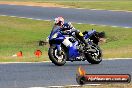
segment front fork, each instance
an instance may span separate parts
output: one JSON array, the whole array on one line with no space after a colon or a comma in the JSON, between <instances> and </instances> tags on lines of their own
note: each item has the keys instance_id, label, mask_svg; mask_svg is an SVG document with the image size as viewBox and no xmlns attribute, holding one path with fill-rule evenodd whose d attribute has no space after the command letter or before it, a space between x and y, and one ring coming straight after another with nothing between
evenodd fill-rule
<instances>
[{"instance_id":1,"label":"front fork","mask_svg":"<svg viewBox=\"0 0 132 88\"><path fill-rule=\"evenodd\" d=\"M57 51L57 53L60 57L62 54L61 45L59 44L60 45L56 45Z\"/></svg>"}]
</instances>

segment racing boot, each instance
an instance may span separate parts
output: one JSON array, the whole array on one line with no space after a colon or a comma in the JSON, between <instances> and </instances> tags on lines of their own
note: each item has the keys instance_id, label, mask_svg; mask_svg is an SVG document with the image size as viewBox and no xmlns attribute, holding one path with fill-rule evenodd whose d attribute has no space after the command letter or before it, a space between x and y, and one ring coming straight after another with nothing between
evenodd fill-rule
<instances>
[{"instance_id":1,"label":"racing boot","mask_svg":"<svg viewBox=\"0 0 132 88\"><path fill-rule=\"evenodd\" d=\"M84 45L84 50L85 52L88 48L89 50L89 46L88 43L84 38L83 36L81 39L85 46Z\"/></svg>"},{"instance_id":2,"label":"racing boot","mask_svg":"<svg viewBox=\"0 0 132 88\"><path fill-rule=\"evenodd\" d=\"M88 42L86 42L86 39L85 41L84 36L82 32L78 31L75 32L77 38L82 41L85 45L84 50L85 52L89 47Z\"/></svg>"}]
</instances>

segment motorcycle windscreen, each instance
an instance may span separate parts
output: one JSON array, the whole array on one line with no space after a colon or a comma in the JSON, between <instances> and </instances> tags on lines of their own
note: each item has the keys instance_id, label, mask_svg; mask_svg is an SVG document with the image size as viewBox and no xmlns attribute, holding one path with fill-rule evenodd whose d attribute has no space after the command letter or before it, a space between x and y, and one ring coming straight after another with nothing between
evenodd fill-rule
<instances>
[{"instance_id":1,"label":"motorcycle windscreen","mask_svg":"<svg viewBox=\"0 0 132 88\"><path fill-rule=\"evenodd\" d=\"M87 31L89 32L85 35L85 39L89 38L90 36L96 32L96 30L90 30L92 31Z\"/></svg>"},{"instance_id":2,"label":"motorcycle windscreen","mask_svg":"<svg viewBox=\"0 0 132 88\"><path fill-rule=\"evenodd\" d=\"M51 37L50 35L49 43L52 44L60 44L64 41L65 37L66 36L64 36L59 32L55 32Z\"/></svg>"},{"instance_id":3,"label":"motorcycle windscreen","mask_svg":"<svg viewBox=\"0 0 132 88\"><path fill-rule=\"evenodd\" d=\"M51 40L53 35L59 31L59 28L57 27L53 29L52 28L51 32L49 36L49 40Z\"/></svg>"},{"instance_id":4,"label":"motorcycle windscreen","mask_svg":"<svg viewBox=\"0 0 132 88\"><path fill-rule=\"evenodd\" d=\"M61 44L63 42L64 38L65 37L61 37L53 39L52 39L48 42L51 44Z\"/></svg>"}]
</instances>

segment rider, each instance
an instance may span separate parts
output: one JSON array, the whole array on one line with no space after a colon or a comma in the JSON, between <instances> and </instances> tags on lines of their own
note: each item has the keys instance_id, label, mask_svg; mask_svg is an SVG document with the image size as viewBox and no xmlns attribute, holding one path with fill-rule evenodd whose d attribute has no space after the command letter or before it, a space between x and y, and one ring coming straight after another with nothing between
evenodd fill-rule
<instances>
[{"instance_id":1,"label":"rider","mask_svg":"<svg viewBox=\"0 0 132 88\"><path fill-rule=\"evenodd\" d=\"M64 33L68 33L72 35L75 35L78 39L84 43L86 48L88 47L88 44L85 40L83 36L83 33L78 30L76 30L70 22L66 23L64 22L64 18L62 17L57 17L56 19L55 17L54 24L54 25L52 29L53 30L57 28L61 28L59 29Z\"/></svg>"}]
</instances>

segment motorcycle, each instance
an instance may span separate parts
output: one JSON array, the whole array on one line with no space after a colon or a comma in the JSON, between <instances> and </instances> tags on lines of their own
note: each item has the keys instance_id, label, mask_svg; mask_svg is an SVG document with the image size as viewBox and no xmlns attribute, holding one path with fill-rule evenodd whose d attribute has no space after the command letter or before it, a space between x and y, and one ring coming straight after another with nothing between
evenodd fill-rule
<instances>
[{"instance_id":1,"label":"motorcycle","mask_svg":"<svg viewBox=\"0 0 132 88\"><path fill-rule=\"evenodd\" d=\"M101 33L95 31L97 30L92 30L83 32L85 40L86 40L89 46L88 48L85 48L85 46L76 36L66 35L65 35L58 29L55 30L52 30L52 31L49 36L49 42L50 46L48 52L49 58L52 62L53 63L58 66L63 66L66 62L67 61L72 61L70 62L77 61L83 61L87 60L89 63L94 64L99 64L102 60L102 52L99 46L98 47L99 40L102 36L101 35ZM103 31L102 34L104 35Z\"/></svg>"}]
</instances>

